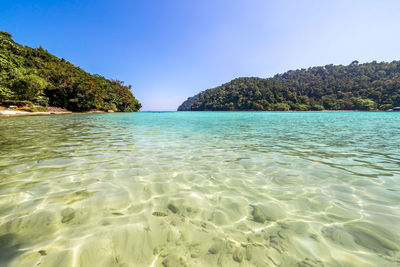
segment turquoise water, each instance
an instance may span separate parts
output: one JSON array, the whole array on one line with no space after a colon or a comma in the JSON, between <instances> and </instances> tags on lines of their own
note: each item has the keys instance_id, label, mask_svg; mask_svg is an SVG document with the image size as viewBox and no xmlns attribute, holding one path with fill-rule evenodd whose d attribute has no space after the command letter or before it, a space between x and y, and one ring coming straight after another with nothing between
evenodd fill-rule
<instances>
[{"instance_id":1,"label":"turquoise water","mask_svg":"<svg viewBox=\"0 0 400 267\"><path fill-rule=\"evenodd\" d=\"M168 112L156 113L144 112L119 114L78 114L54 116L0 118L0 266L308 266L400 266L400 113L372 112Z\"/></svg>"}]
</instances>

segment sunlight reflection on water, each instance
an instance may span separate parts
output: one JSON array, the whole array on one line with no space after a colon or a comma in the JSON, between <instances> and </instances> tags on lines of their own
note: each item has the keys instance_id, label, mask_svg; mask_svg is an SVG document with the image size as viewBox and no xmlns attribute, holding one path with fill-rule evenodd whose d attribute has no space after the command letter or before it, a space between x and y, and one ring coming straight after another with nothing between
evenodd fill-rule
<instances>
[{"instance_id":1,"label":"sunlight reflection on water","mask_svg":"<svg viewBox=\"0 0 400 267\"><path fill-rule=\"evenodd\" d=\"M395 266L400 264L400 113L370 112L167 112L157 113L144 112L140 113L92 114L77 114L58 116L0 118L0 266L151 266L216 266L275 266L323 266Z\"/></svg>"}]
</instances>

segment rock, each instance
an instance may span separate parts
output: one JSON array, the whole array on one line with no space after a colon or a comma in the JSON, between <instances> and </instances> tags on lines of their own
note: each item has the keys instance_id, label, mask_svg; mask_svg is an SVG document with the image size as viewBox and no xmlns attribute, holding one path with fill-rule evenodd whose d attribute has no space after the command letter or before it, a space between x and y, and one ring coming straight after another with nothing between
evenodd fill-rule
<instances>
[{"instance_id":1,"label":"rock","mask_svg":"<svg viewBox=\"0 0 400 267\"><path fill-rule=\"evenodd\" d=\"M268 220L269 221L276 221L285 217L286 217L286 213L285 213L284 209L277 204L273 203L270 203L266 205L262 205L252 206L253 210L252 211L253 220L256 222L263 223Z\"/></svg>"},{"instance_id":2,"label":"rock","mask_svg":"<svg viewBox=\"0 0 400 267\"><path fill-rule=\"evenodd\" d=\"M167 207L168 207L168 208L171 212L176 213L179 211L178 207L175 207L177 206L172 203L169 203Z\"/></svg>"},{"instance_id":3,"label":"rock","mask_svg":"<svg viewBox=\"0 0 400 267\"><path fill-rule=\"evenodd\" d=\"M72 220L75 216L75 210L72 208L69 207L64 209L61 212L62 219L61 222L63 223L67 223Z\"/></svg>"},{"instance_id":4,"label":"rock","mask_svg":"<svg viewBox=\"0 0 400 267\"><path fill-rule=\"evenodd\" d=\"M167 215L167 214L163 212L156 211L152 213L153 216L162 217L168 216Z\"/></svg>"},{"instance_id":5,"label":"rock","mask_svg":"<svg viewBox=\"0 0 400 267\"><path fill-rule=\"evenodd\" d=\"M192 248L194 249L191 249L191 258L199 258L201 254L201 253L200 249L196 248Z\"/></svg>"},{"instance_id":6,"label":"rock","mask_svg":"<svg viewBox=\"0 0 400 267\"><path fill-rule=\"evenodd\" d=\"M196 253L197 252L192 252L191 254L191 258L196 258L200 257L200 254Z\"/></svg>"},{"instance_id":7,"label":"rock","mask_svg":"<svg viewBox=\"0 0 400 267\"><path fill-rule=\"evenodd\" d=\"M220 248L219 246L215 245L214 245L208 249L208 252L211 254L217 254L219 252Z\"/></svg>"},{"instance_id":8,"label":"rock","mask_svg":"<svg viewBox=\"0 0 400 267\"><path fill-rule=\"evenodd\" d=\"M256 222L260 223L264 223L266 221L266 217L261 208L256 206L254 206L253 209L252 213L253 219Z\"/></svg>"},{"instance_id":9,"label":"rock","mask_svg":"<svg viewBox=\"0 0 400 267\"><path fill-rule=\"evenodd\" d=\"M47 251L45 250L39 250L38 253L42 256L46 256L47 255Z\"/></svg>"},{"instance_id":10,"label":"rock","mask_svg":"<svg viewBox=\"0 0 400 267\"><path fill-rule=\"evenodd\" d=\"M244 257L244 253L243 249L239 248L238 248L234 251L233 256L233 260L239 263L241 263L243 261Z\"/></svg>"},{"instance_id":11,"label":"rock","mask_svg":"<svg viewBox=\"0 0 400 267\"><path fill-rule=\"evenodd\" d=\"M163 266L168 267L186 266L187 262L186 258L184 256L180 256L173 254L171 254L162 261Z\"/></svg>"}]
</instances>

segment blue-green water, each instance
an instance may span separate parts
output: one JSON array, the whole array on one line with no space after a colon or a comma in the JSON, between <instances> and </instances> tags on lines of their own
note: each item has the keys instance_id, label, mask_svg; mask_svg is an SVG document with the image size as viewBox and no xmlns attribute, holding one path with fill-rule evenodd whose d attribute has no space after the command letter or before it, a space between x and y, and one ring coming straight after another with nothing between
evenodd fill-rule
<instances>
[{"instance_id":1,"label":"blue-green water","mask_svg":"<svg viewBox=\"0 0 400 267\"><path fill-rule=\"evenodd\" d=\"M78 114L54 116L0 118L0 266L313 266L400 266L400 113L372 112L173 112L151 113L144 112L131 114Z\"/></svg>"}]
</instances>

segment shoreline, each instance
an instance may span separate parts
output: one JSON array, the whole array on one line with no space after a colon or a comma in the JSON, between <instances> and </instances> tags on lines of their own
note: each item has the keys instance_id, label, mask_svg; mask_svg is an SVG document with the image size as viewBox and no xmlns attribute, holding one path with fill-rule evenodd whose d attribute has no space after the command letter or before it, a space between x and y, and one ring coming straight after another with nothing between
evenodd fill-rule
<instances>
[{"instance_id":1,"label":"shoreline","mask_svg":"<svg viewBox=\"0 0 400 267\"><path fill-rule=\"evenodd\" d=\"M120 113L122 112L118 112L100 111L98 110L94 111L82 112L62 111L55 111L37 112L33 112L14 110L0 110L0 118L3 117L13 117L34 116L54 115L75 114L94 114L115 113ZM139 112L141 111L136 111ZM130 112L125 112L128 113Z\"/></svg>"},{"instance_id":2,"label":"shoreline","mask_svg":"<svg viewBox=\"0 0 400 267\"><path fill-rule=\"evenodd\" d=\"M69 111L65 112L30 112L22 111L4 110L0 110L0 117L12 117L25 116L29 116L48 115L58 115L67 114L71 114L74 113Z\"/></svg>"},{"instance_id":3,"label":"shoreline","mask_svg":"<svg viewBox=\"0 0 400 267\"><path fill-rule=\"evenodd\" d=\"M75 114L95 114L114 113L114 112L100 111L77 112L67 111L59 111L35 112L31 112L15 110L0 110L0 117L11 117L34 116L54 115ZM376 110L372 111L348 110L322 110L320 111L315 111L318 112L372 112L389 112L387 111ZM236 111L221 111L224 112L277 112L275 111L261 111L240 110ZM314 111L279 111L282 112L316 112ZM213 111L193 111L196 112L215 112ZM143 112L141 111L136 111L139 112ZM218 112L222 112L220 111L215 111ZM116 113L121 113L119 112L115 112ZM151 111L149 112L153 112L155 111Z\"/></svg>"},{"instance_id":4,"label":"shoreline","mask_svg":"<svg viewBox=\"0 0 400 267\"><path fill-rule=\"evenodd\" d=\"M177 110L177 112L389 112L389 110L284 110L286 111L278 110Z\"/></svg>"}]
</instances>

